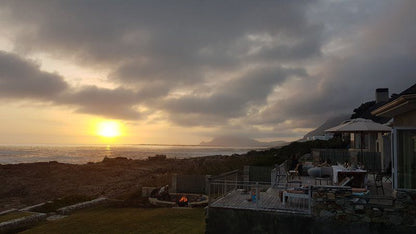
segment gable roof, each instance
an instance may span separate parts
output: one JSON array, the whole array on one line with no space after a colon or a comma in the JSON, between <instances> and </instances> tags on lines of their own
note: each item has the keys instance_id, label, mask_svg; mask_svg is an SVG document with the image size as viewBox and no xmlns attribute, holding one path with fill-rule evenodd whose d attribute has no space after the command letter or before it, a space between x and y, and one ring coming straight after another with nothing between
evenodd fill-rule
<instances>
[{"instance_id":1,"label":"gable roof","mask_svg":"<svg viewBox=\"0 0 416 234\"><path fill-rule=\"evenodd\" d=\"M398 95L392 98L385 104L372 111L371 114L376 115L374 116L389 117L393 117L399 114L407 112L411 110L415 110L416 108L416 84L415 84L410 87L402 92Z\"/></svg>"}]
</instances>

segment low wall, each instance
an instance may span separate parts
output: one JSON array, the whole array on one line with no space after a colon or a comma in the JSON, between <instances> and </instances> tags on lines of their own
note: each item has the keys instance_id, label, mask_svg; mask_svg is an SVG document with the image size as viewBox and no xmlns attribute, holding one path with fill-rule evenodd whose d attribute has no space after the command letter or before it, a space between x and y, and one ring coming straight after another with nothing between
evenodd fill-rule
<instances>
[{"instance_id":1,"label":"low wall","mask_svg":"<svg viewBox=\"0 0 416 234\"><path fill-rule=\"evenodd\" d=\"M209 207L206 222L206 234L227 233L269 233L290 234L294 233L311 234L315 233L326 234L342 234L353 233L357 234L378 233L384 233L388 234L397 233L412 233L414 227L405 227L398 225L392 225L381 223L359 222L352 222L348 223L331 220L321 219L310 216L292 215L274 212L244 210L220 208L215 208Z\"/></svg>"},{"instance_id":2,"label":"low wall","mask_svg":"<svg viewBox=\"0 0 416 234\"><path fill-rule=\"evenodd\" d=\"M416 226L416 195L401 192L397 198L382 196L353 196L350 189L334 189L322 187L323 188L316 188L312 193L313 200L312 205L313 208L312 213L317 219L328 220L344 223L350 223L357 222L389 225L398 226Z\"/></svg>"},{"instance_id":3,"label":"low wall","mask_svg":"<svg viewBox=\"0 0 416 234\"><path fill-rule=\"evenodd\" d=\"M416 192L403 191L397 192L396 198L383 196L354 196L350 187L318 186L314 186L312 190L312 214L308 216L303 215L272 212L219 208L209 207L206 223L206 233L322 233L384 233L388 234L395 233L414 233L416 224Z\"/></svg>"},{"instance_id":4,"label":"low wall","mask_svg":"<svg viewBox=\"0 0 416 234\"><path fill-rule=\"evenodd\" d=\"M34 225L42 221L46 220L47 216L46 214L42 213L33 213L33 215L20 218L0 223L0 233L4 233L21 230Z\"/></svg>"},{"instance_id":5,"label":"low wall","mask_svg":"<svg viewBox=\"0 0 416 234\"><path fill-rule=\"evenodd\" d=\"M75 204L58 209L57 212L63 215L65 215L69 214L74 211L77 210L94 206L101 204L107 201L107 198L103 197L101 197L93 200Z\"/></svg>"}]
</instances>

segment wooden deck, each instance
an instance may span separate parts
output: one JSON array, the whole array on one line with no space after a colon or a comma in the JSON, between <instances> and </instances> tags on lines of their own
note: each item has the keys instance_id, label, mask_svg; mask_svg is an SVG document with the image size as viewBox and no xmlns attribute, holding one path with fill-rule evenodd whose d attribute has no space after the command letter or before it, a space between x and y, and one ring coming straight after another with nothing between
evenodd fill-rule
<instances>
[{"instance_id":1,"label":"wooden deck","mask_svg":"<svg viewBox=\"0 0 416 234\"><path fill-rule=\"evenodd\" d=\"M280 212L299 213L308 214L309 211L308 200L303 198L289 197L285 205L284 205L280 199L279 191L283 191L288 189L274 189L270 188L265 192L260 192L260 200L256 202L250 201L250 193L239 190L234 190L214 201L210 203L209 207L235 209L256 210ZM392 191L391 187L391 183L384 182L384 195L380 191L376 191L373 185L374 183L373 178L369 176L368 183L371 196L372 195L391 196ZM291 180L300 181L303 186L314 185L332 185L331 181L319 181L309 177L304 176L300 177L294 178Z\"/></svg>"},{"instance_id":2,"label":"wooden deck","mask_svg":"<svg viewBox=\"0 0 416 234\"><path fill-rule=\"evenodd\" d=\"M267 192L260 192L260 200L254 202L249 200L251 194L237 190L231 192L223 197L211 203L209 207L224 208L239 209L254 210L271 211L297 213L307 213L308 211L305 206L305 202L302 202L303 207L298 206L300 201L294 200L284 206L281 201L277 191L270 190Z\"/></svg>"}]
</instances>

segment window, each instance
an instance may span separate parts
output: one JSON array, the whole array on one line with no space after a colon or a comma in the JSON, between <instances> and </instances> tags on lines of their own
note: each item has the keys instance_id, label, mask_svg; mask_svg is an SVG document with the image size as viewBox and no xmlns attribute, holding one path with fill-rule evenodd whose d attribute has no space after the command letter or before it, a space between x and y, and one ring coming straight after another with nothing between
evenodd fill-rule
<instances>
[{"instance_id":1,"label":"window","mask_svg":"<svg viewBox=\"0 0 416 234\"><path fill-rule=\"evenodd\" d=\"M397 184L398 188L411 189L416 189L416 130L398 130L397 133Z\"/></svg>"}]
</instances>

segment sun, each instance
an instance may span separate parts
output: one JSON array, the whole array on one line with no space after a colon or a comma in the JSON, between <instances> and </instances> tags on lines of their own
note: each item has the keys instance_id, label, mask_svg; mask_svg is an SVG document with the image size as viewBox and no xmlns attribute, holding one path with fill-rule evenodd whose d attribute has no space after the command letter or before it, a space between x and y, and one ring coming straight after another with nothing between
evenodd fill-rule
<instances>
[{"instance_id":1,"label":"sun","mask_svg":"<svg viewBox=\"0 0 416 234\"><path fill-rule=\"evenodd\" d=\"M102 121L97 124L97 134L100 136L108 138L112 138L117 137L121 135L121 124L115 121Z\"/></svg>"}]
</instances>

